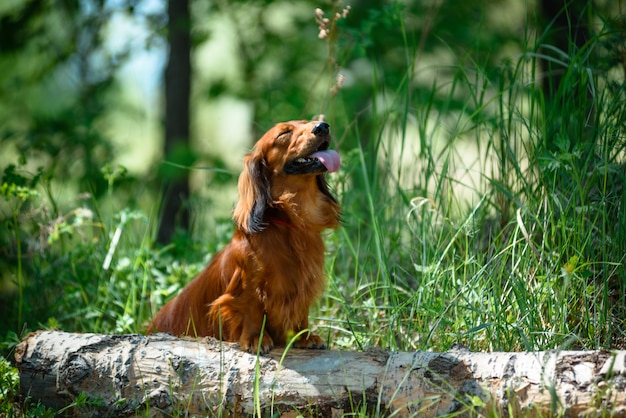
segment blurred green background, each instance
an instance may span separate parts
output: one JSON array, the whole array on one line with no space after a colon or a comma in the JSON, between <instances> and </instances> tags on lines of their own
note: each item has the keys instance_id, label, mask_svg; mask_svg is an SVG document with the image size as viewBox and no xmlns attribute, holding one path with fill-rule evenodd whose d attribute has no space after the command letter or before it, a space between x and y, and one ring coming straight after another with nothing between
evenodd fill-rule
<instances>
[{"instance_id":1,"label":"blurred green background","mask_svg":"<svg viewBox=\"0 0 626 418\"><path fill-rule=\"evenodd\" d=\"M145 321L189 280L231 236L230 216L241 160L259 136L276 122L324 115L343 160L341 173L329 177L344 208L342 229L328 236L330 289L311 315L337 347L358 348L374 344L393 349L444 349L458 340L476 349L539 349L556 346L613 347L624 345L626 224L624 201L624 76L626 69L624 10L622 1L504 0L323 1L81 0L7 0L0 7L0 334L6 354L25 332L45 327L82 332L142 332Z\"/></svg>"}]
</instances>

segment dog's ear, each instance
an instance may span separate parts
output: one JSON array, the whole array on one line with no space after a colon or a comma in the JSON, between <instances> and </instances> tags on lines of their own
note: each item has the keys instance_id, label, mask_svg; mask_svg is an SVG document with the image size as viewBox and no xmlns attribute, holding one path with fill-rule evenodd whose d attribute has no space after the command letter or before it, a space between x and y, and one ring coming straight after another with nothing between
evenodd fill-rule
<instances>
[{"instance_id":1,"label":"dog's ear","mask_svg":"<svg viewBox=\"0 0 626 418\"><path fill-rule=\"evenodd\" d=\"M337 201L331 192L327 182L326 179L325 175L321 174L321 175L316 176L316 181L320 192L330 199L333 203L337 203Z\"/></svg>"},{"instance_id":2,"label":"dog's ear","mask_svg":"<svg viewBox=\"0 0 626 418\"><path fill-rule=\"evenodd\" d=\"M233 213L233 218L240 229L247 233L252 234L265 230L266 225L263 218L266 210L272 203L272 198L270 192L270 172L267 166L267 163L260 152L254 152L245 157L244 162L244 169L241 174L238 181L239 199Z\"/></svg>"}]
</instances>

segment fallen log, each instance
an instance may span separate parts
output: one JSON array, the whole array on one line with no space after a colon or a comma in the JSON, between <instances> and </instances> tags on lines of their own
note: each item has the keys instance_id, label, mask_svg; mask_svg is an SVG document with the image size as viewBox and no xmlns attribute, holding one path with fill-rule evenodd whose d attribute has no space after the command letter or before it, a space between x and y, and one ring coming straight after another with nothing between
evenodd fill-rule
<instances>
[{"instance_id":1,"label":"fallen log","mask_svg":"<svg viewBox=\"0 0 626 418\"><path fill-rule=\"evenodd\" d=\"M626 351L556 351L517 353L478 353L459 348L443 353L423 352L387 352L380 350L360 352L300 350L273 350L268 356L259 356L240 351L236 344L223 343L213 339L179 339L162 334L148 336L80 334L50 331L40 331L29 335L18 345L15 356L20 374L20 393L53 408L65 408L82 395L88 406L77 406L76 415L213 416L278 416L339 416L358 411L379 416L435 416L447 414L478 413L580 416L597 412L626 417Z\"/></svg>"}]
</instances>

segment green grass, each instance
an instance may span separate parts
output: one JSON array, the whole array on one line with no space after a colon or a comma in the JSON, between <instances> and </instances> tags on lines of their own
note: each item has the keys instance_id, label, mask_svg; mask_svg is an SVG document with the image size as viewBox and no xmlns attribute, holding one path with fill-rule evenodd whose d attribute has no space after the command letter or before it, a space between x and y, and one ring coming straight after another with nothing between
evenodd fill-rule
<instances>
[{"instance_id":1,"label":"green grass","mask_svg":"<svg viewBox=\"0 0 626 418\"><path fill-rule=\"evenodd\" d=\"M488 76L469 60L454 70L446 84L433 84L433 91L451 103L460 95L467 98L465 111L442 114L427 102L405 107L402 88L384 101L392 104L374 125L379 127L374 141L349 153L337 186L345 209L344 228L330 238L331 281L327 298L322 302L319 313L343 347L379 346L401 350L425 349L444 350L454 343L462 343L474 350L539 350L570 346L585 349L604 347L624 347L624 217L623 195L624 169L624 94L618 83L590 66L588 54L606 34L601 33L582 51L564 62L563 86L554 100L556 106L548 105L528 68L534 69L539 54L531 50L502 68L500 74ZM359 135L358 120L348 135ZM375 164L366 163L373 153Z\"/></svg>"},{"instance_id":2,"label":"green grass","mask_svg":"<svg viewBox=\"0 0 626 418\"><path fill-rule=\"evenodd\" d=\"M458 57L459 66L444 69L448 76L433 83L431 95L416 103L407 97L414 73L409 73L396 91L375 91L386 105L374 106L358 117L341 113L339 100L335 99L334 131L342 149L342 170L330 178L344 209L342 228L327 235L329 280L326 294L311 313L312 321L333 349L361 350L374 346L389 350L446 350L458 342L475 351L624 348L626 333L626 252L625 133L626 101L622 79L590 66L589 54L608 35L600 32L581 52L563 59L563 83L551 105L536 83L540 52L531 48L502 66L498 74L488 73L468 57ZM54 328L80 332L139 333L150 316L204 266L212 254L228 240L232 227L229 220L216 219L217 232L196 231L164 248L154 247L154 214L130 208L113 209L108 205L86 199L53 218L56 206L46 183L22 185L31 175L18 171L3 193L3 210L8 216L17 249L29 248L28 254L15 253L17 296L3 337L6 357L24 327L23 318L32 318L25 329ZM14 372L3 367L0 377L15 391ZM2 392L0 415L16 400ZM33 404L23 412L32 417L43 411ZM115 194L116 180L109 175L111 195ZM369 139L362 138L363 124L368 126ZM465 103L459 111L454 105L459 101Z\"/></svg>"}]
</instances>

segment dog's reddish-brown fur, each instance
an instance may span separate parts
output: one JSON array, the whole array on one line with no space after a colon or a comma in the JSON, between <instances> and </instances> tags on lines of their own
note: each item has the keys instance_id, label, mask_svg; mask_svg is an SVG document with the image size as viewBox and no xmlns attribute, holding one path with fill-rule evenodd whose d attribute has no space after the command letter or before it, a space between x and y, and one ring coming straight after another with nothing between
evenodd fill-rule
<instances>
[{"instance_id":1,"label":"dog's reddish-brown fur","mask_svg":"<svg viewBox=\"0 0 626 418\"><path fill-rule=\"evenodd\" d=\"M260 139L244 160L244 169L239 178L239 200L232 214L237 228L230 243L217 254L209 265L172 300L163 307L154 318L149 331L168 332L175 335L212 336L227 341L239 342L242 350L256 350L261 337L261 351L265 352L274 346L283 346L300 331L308 329L308 316L311 305L321 294L325 286L324 263L324 245L321 234L325 229L338 227L340 208L327 187L322 170L287 175L286 165L327 147L330 137L327 123L324 130L319 130L320 122L294 121L277 124ZM295 343L295 347L322 348L325 343L316 335L305 333Z\"/></svg>"}]
</instances>

